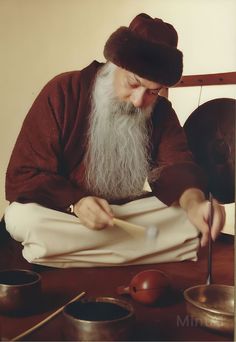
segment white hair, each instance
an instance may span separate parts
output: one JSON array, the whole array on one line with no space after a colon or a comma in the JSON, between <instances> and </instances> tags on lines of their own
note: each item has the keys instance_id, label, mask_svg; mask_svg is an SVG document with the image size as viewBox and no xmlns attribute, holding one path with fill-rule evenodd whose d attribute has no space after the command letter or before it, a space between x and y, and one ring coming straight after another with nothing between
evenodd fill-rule
<instances>
[{"instance_id":1,"label":"white hair","mask_svg":"<svg viewBox=\"0 0 236 342\"><path fill-rule=\"evenodd\" d=\"M86 156L86 180L88 189L95 195L111 200L130 198L140 195L143 191L143 186L149 171L149 142L150 124L149 119L152 108L150 107L144 110L134 107L131 103L123 102L116 98L113 85L115 65L107 63L100 71L96 78L92 96L92 105L90 122L90 126L88 134L88 150Z\"/></svg>"}]
</instances>

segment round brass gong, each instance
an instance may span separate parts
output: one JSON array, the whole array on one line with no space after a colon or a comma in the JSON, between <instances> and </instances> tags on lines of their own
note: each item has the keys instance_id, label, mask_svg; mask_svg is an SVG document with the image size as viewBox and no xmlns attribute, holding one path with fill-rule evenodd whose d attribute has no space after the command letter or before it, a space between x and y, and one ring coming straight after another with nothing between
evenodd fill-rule
<instances>
[{"instance_id":1,"label":"round brass gong","mask_svg":"<svg viewBox=\"0 0 236 342\"><path fill-rule=\"evenodd\" d=\"M223 204L235 202L235 126L236 104L236 100L231 98L218 98L204 103L197 108L188 118L185 123L184 127L187 137L190 149L195 157L196 161L202 168L206 175L209 187L208 192L211 192L216 199Z\"/></svg>"}]
</instances>

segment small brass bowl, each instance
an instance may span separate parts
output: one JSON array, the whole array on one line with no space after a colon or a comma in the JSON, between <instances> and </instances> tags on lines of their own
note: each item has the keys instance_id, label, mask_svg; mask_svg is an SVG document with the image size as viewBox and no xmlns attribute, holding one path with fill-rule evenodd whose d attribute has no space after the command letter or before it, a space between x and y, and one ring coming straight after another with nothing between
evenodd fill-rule
<instances>
[{"instance_id":1,"label":"small brass bowl","mask_svg":"<svg viewBox=\"0 0 236 342\"><path fill-rule=\"evenodd\" d=\"M184 297L186 301L187 312L194 318L196 324L219 332L228 334L232 334L234 330L234 287L225 285L215 284L209 285L200 285L189 288L184 291Z\"/></svg>"},{"instance_id":2,"label":"small brass bowl","mask_svg":"<svg viewBox=\"0 0 236 342\"><path fill-rule=\"evenodd\" d=\"M124 341L128 340L132 332L135 319L133 306L125 301L114 298L106 297L97 297L99 298L88 300L83 300L71 303L66 306L63 311L64 320L63 331L65 340L74 341Z\"/></svg>"},{"instance_id":3,"label":"small brass bowl","mask_svg":"<svg viewBox=\"0 0 236 342\"><path fill-rule=\"evenodd\" d=\"M41 294L41 276L37 273L29 270L17 269L11 269L7 270L0 270L0 313L5 314L23 314L33 310L39 302Z\"/></svg>"}]
</instances>

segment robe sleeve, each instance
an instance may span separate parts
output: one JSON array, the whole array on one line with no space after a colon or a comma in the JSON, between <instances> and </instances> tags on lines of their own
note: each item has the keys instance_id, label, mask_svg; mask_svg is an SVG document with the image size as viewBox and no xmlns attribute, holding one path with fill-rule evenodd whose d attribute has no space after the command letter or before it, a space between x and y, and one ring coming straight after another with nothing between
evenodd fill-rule
<instances>
[{"instance_id":1,"label":"robe sleeve","mask_svg":"<svg viewBox=\"0 0 236 342\"><path fill-rule=\"evenodd\" d=\"M183 192L189 188L197 188L206 193L206 177L199 165L195 162L192 154L189 149L186 136L184 130L180 124L176 114L168 100L162 98L155 111L153 119L153 154L152 158L154 167L149 180L150 186L153 192L161 201L167 205L170 205L179 200Z\"/></svg>"},{"instance_id":2,"label":"robe sleeve","mask_svg":"<svg viewBox=\"0 0 236 342\"><path fill-rule=\"evenodd\" d=\"M6 176L6 199L11 202L16 201L23 203L34 202L53 209L65 211L68 206L84 196L82 189L71 183L63 168L63 159L62 155L63 147L62 135L63 121L63 113L66 105L65 94L65 90L56 77L47 84L37 97L25 119L15 144L8 166ZM64 84L64 88L68 86Z\"/></svg>"}]
</instances>

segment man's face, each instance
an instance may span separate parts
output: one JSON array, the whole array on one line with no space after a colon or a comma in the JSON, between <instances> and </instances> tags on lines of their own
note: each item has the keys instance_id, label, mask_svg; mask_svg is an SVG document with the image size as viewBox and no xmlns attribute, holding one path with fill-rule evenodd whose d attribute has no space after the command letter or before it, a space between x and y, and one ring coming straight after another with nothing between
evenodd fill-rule
<instances>
[{"instance_id":1,"label":"man's face","mask_svg":"<svg viewBox=\"0 0 236 342\"><path fill-rule=\"evenodd\" d=\"M114 86L116 95L121 101L130 102L136 107L144 109L154 104L160 91L162 87L161 84L144 79L133 73L124 69L117 67L114 74Z\"/></svg>"}]
</instances>

